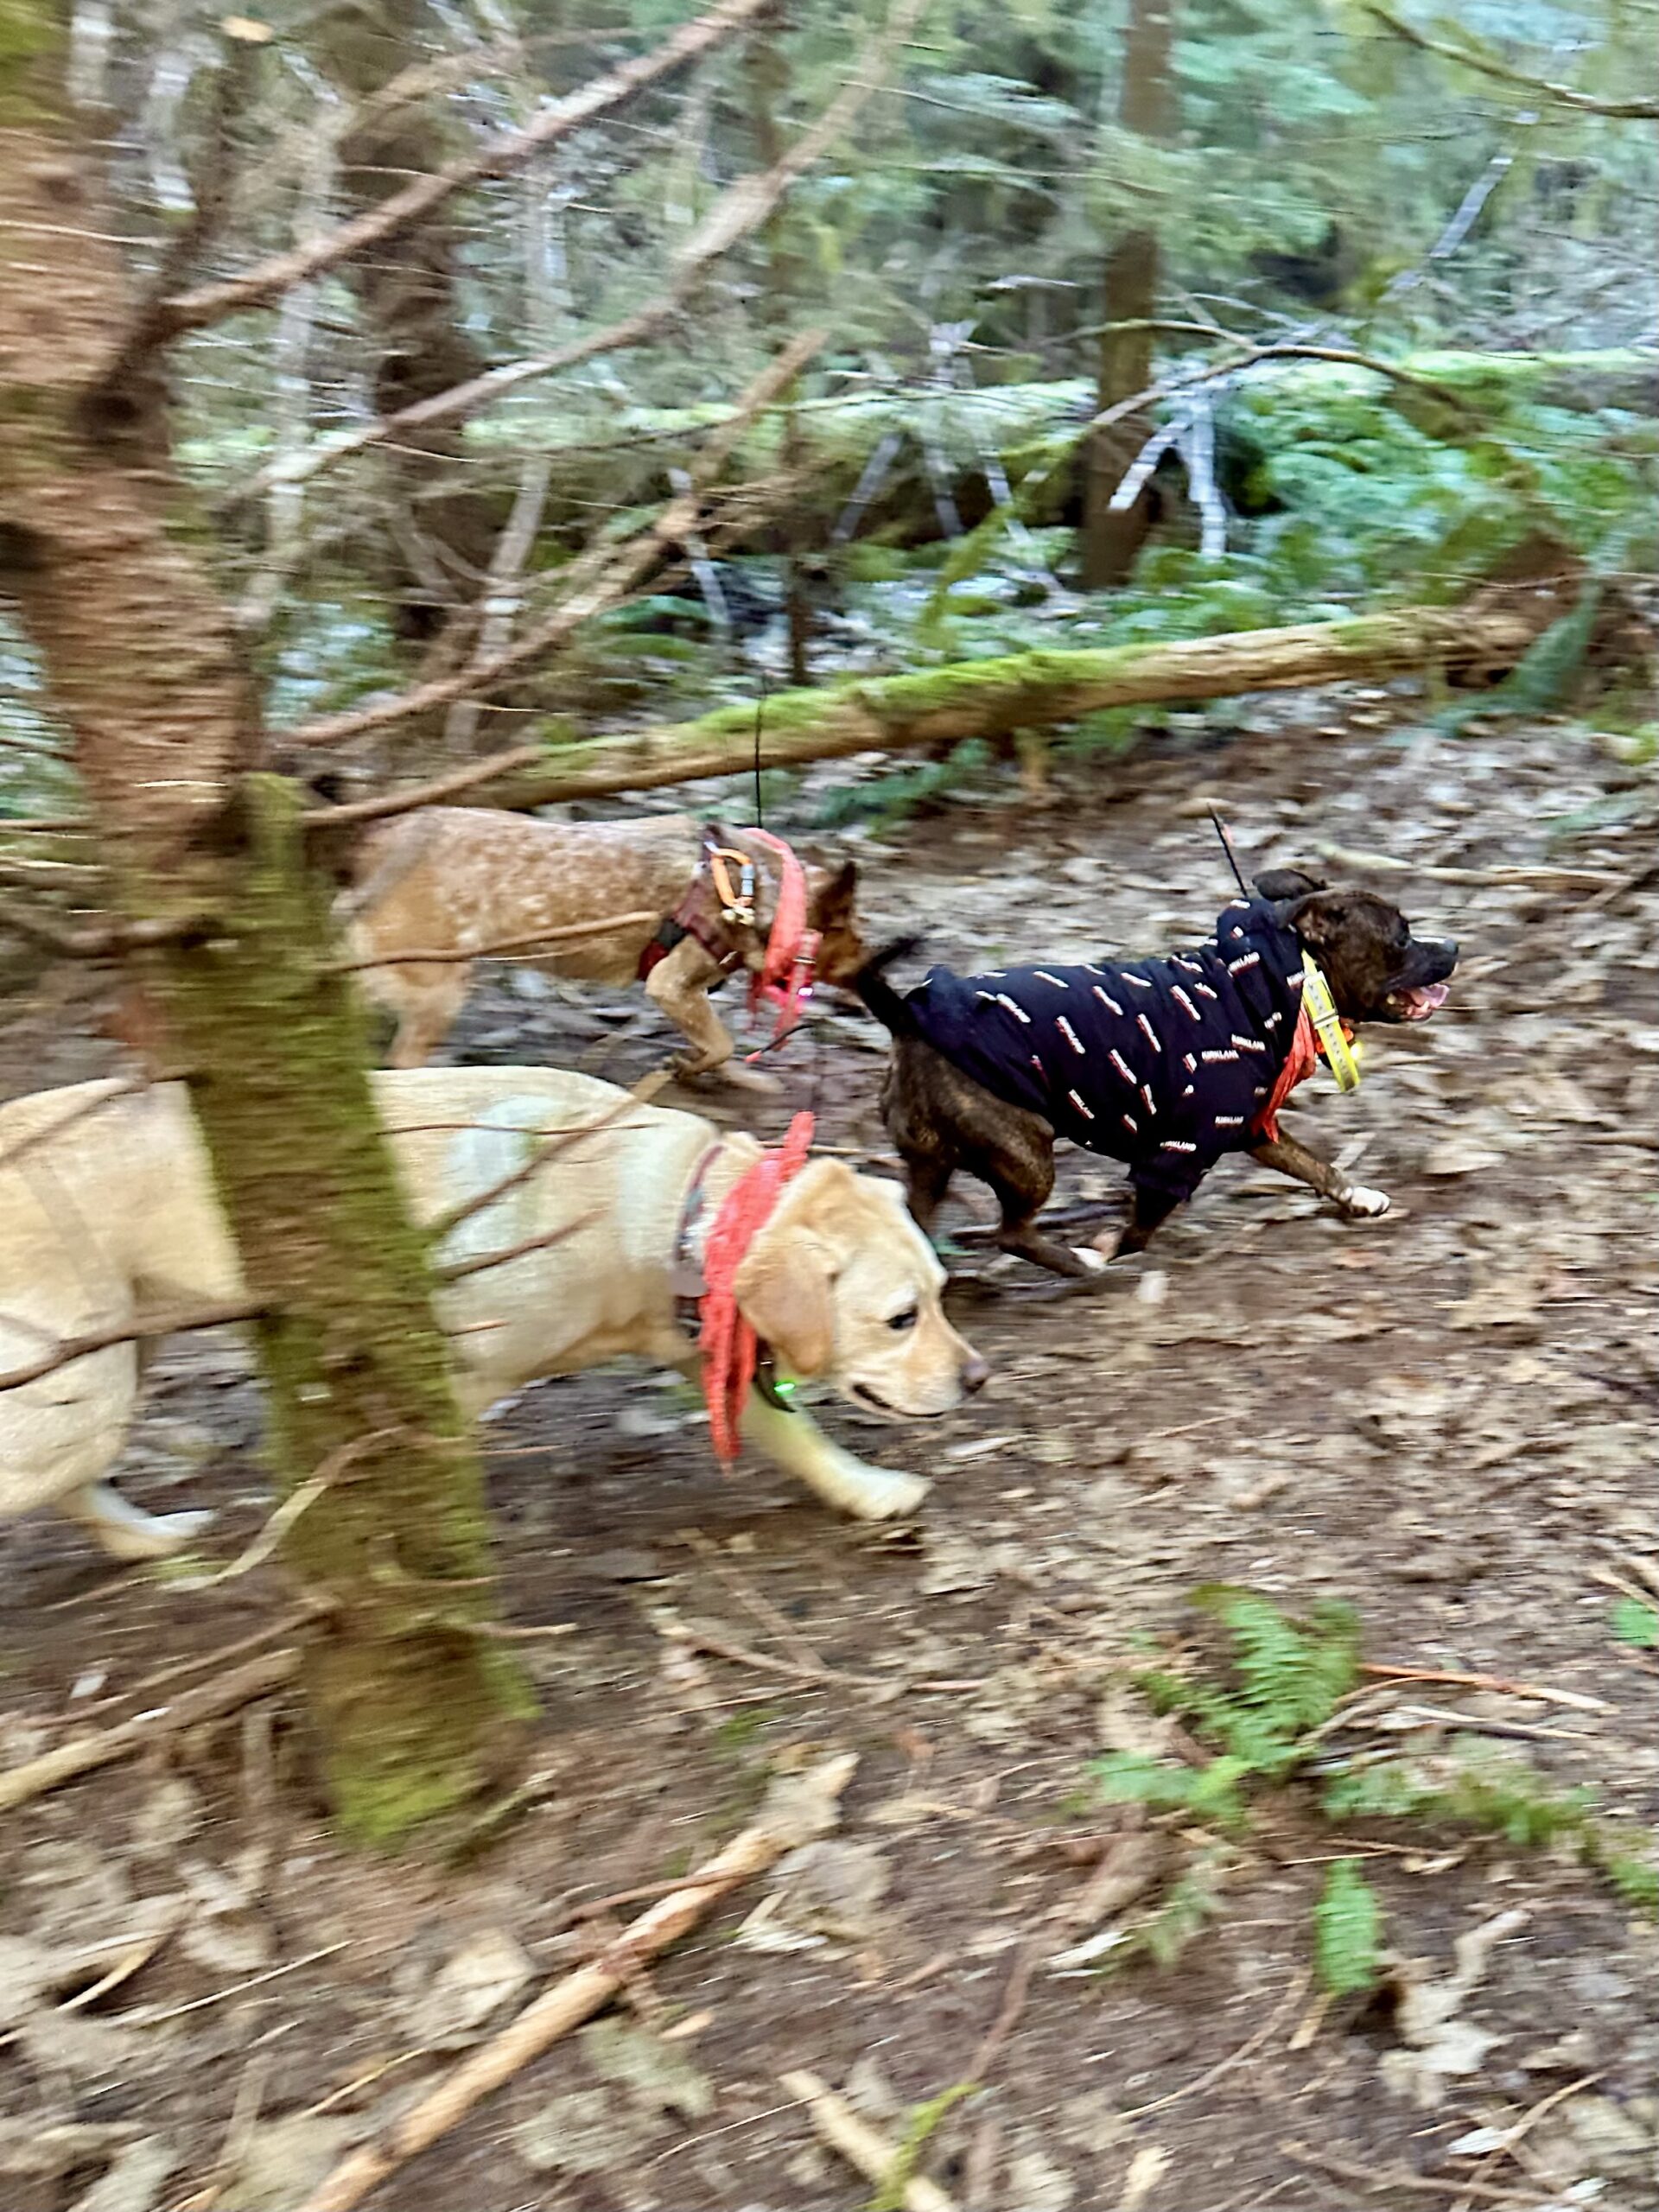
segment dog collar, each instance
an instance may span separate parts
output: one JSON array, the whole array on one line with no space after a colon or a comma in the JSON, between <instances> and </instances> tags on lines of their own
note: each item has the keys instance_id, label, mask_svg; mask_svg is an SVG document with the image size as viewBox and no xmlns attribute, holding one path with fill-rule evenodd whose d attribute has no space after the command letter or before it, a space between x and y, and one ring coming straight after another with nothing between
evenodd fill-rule
<instances>
[{"instance_id":1,"label":"dog collar","mask_svg":"<svg viewBox=\"0 0 1659 2212\"><path fill-rule=\"evenodd\" d=\"M1301 955L1304 976L1302 1001L1313 1026L1319 1050L1328 1064L1339 1090L1345 1093L1357 1090L1362 1081L1357 1047L1338 1012L1327 978L1306 949Z\"/></svg>"}]
</instances>

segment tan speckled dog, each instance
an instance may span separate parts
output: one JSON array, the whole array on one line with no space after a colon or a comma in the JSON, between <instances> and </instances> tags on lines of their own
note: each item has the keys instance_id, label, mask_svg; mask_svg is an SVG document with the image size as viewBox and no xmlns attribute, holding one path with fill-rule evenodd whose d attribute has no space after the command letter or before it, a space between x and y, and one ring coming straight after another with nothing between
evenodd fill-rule
<instances>
[{"instance_id":1,"label":"tan speckled dog","mask_svg":"<svg viewBox=\"0 0 1659 2212\"><path fill-rule=\"evenodd\" d=\"M357 849L341 910L355 959L381 963L359 971L365 993L398 1017L389 1065L399 1069L422 1065L448 1033L467 993L474 968L468 951L533 941L538 935L620 915L642 917L615 931L505 956L560 977L621 986L633 981L660 921L674 913L690 890L702 856L705 826L689 815L566 825L487 809L431 808L372 829ZM759 974L777 900L779 860L747 830L716 828L717 842L752 860L756 875L753 925L721 922L716 900L708 902L711 944L687 933L649 970L645 988L690 1041L677 1071L772 1087L751 1071L731 1066L734 1041L709 1002L708 992L734 968ZM817 975L831 986L849 983L867 955L853 921L857 871L850 861L836 873L809 868L807 927L822 933ZM418 950L449 955L442 964L395 958Z\"/></svg>"}]
</instances>

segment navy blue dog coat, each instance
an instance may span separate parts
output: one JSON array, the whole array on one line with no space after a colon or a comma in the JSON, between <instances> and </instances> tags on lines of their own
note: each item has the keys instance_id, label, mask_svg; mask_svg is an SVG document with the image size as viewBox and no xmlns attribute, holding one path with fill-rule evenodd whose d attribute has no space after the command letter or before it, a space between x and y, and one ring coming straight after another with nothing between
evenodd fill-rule
<instances>
[{"instance_id":1,"label":"navy blue dog coat","mask_svg":"<svg viewBox=\"0 0 1659 2212\"><path fill-rule=\"evenodd\" d=\"M1166 958L1062 967L1022 967L963 977L936 967L905 1001L921 1038L1001 1100L1039 1114L1060 1137L1128 1163L1133 1183L1184 1202L1224 1153L1247 1149L1274 1134L1274 1114L1288 1084L1312 1069L1309 1039L1297 1050L1304 974L1300 943L1265 900L1236 899L1217 918L1216 938Z\"/></svg>"}]
</instances>

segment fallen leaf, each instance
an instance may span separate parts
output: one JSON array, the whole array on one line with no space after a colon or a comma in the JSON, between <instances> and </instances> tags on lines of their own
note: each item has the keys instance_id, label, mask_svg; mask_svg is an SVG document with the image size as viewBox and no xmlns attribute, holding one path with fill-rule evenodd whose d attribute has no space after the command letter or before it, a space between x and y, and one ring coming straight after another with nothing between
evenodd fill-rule
<instances>
[{"instance_id":1,"label":"fallen leaf","mask_svg":"<svg viewBox=\"0 0 1659 2212\"><path fill-rule=\"evenodd\" d=\"M404 2003L404 2015L411 2040L419 2046L434 2049L457 2049L476 2040L492 2018L534 1977L534 1966L515 1938L503 1929L486 1929L477 1933L448 1954L423 1985Z\"/></svg>"},{"instance_id":2,"label":"fallen leaf","mask_svg":"<svg viewBox=\"0 0 1659 2212\"><path fill-rule=\"evenodd\" d=\"M683 2050L667 2043L648 2028L619 2018L600 2020L582 2031L580 2040L587 2063L601 2079L625 2088L645 2110L676 2112L690 2121L705 2118L715 2107L715 2092L712 2079Z\"/></svg>"}]
</instances>

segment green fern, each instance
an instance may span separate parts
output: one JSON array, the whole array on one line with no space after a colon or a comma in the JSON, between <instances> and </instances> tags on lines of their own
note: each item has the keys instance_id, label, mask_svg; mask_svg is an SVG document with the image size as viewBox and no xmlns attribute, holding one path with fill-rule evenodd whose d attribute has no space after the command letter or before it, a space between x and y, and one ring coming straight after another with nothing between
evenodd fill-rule
<instances>
[{"instance_id":1,"label":"green fern","mask_svg":"<svg viewBox=\"0 0 1659 2212\"><path fill-rule=\"evenodd\" d=\"M1601 1875L1628 1904L1659 1916L1659 1868L1647 1853L1648 1839L1636 1839L1622 1824L1595 1816L1593 1794L1583 1789L1557 1790L1525 1759L1493 1757L1471 1739L1462 1739L1455 1748L1456 1764L1445 1777L1431 1777L1399 1759L1332 1777L1323 1792L1322 1808L1332 1820L1408 1818L1471 1828L1523 1848L1543 1848L1559 1842L1571 1844L1581 1864Z\"/></svg>"},{"instance_id":2,"label":"green fern","mask_svg":"<svg viewBox=\"0 0 1659 2212\"><path fill-rule=\"evenodd\" d=\"M1294 1621L1261 1593L1225 1585L1209 1585L1197 1592L1194 1601L1219 1618L1234 1643L1233 1663L1246 1701L1268 1718L1276 1731L1290 1737L1324 1725L1357 1680L1358 1638L1357 1620L1351 1608L1332 1603L1319 1605L1306 1622Z\"/></svg>"},{"instance_id":3,"label":"green fern","mask_svg":"<svg viewBox=\"0 0 1659 2212\"><path fill-rule=\"evenodd\" d=\"M1374 1988L1380 1972L1381 1905L1355 1858L1348 1857L1332 1863L1315 1910L1315 1966L1320 1987L1338 1998Z\"/></svg>"}]
</instances>

